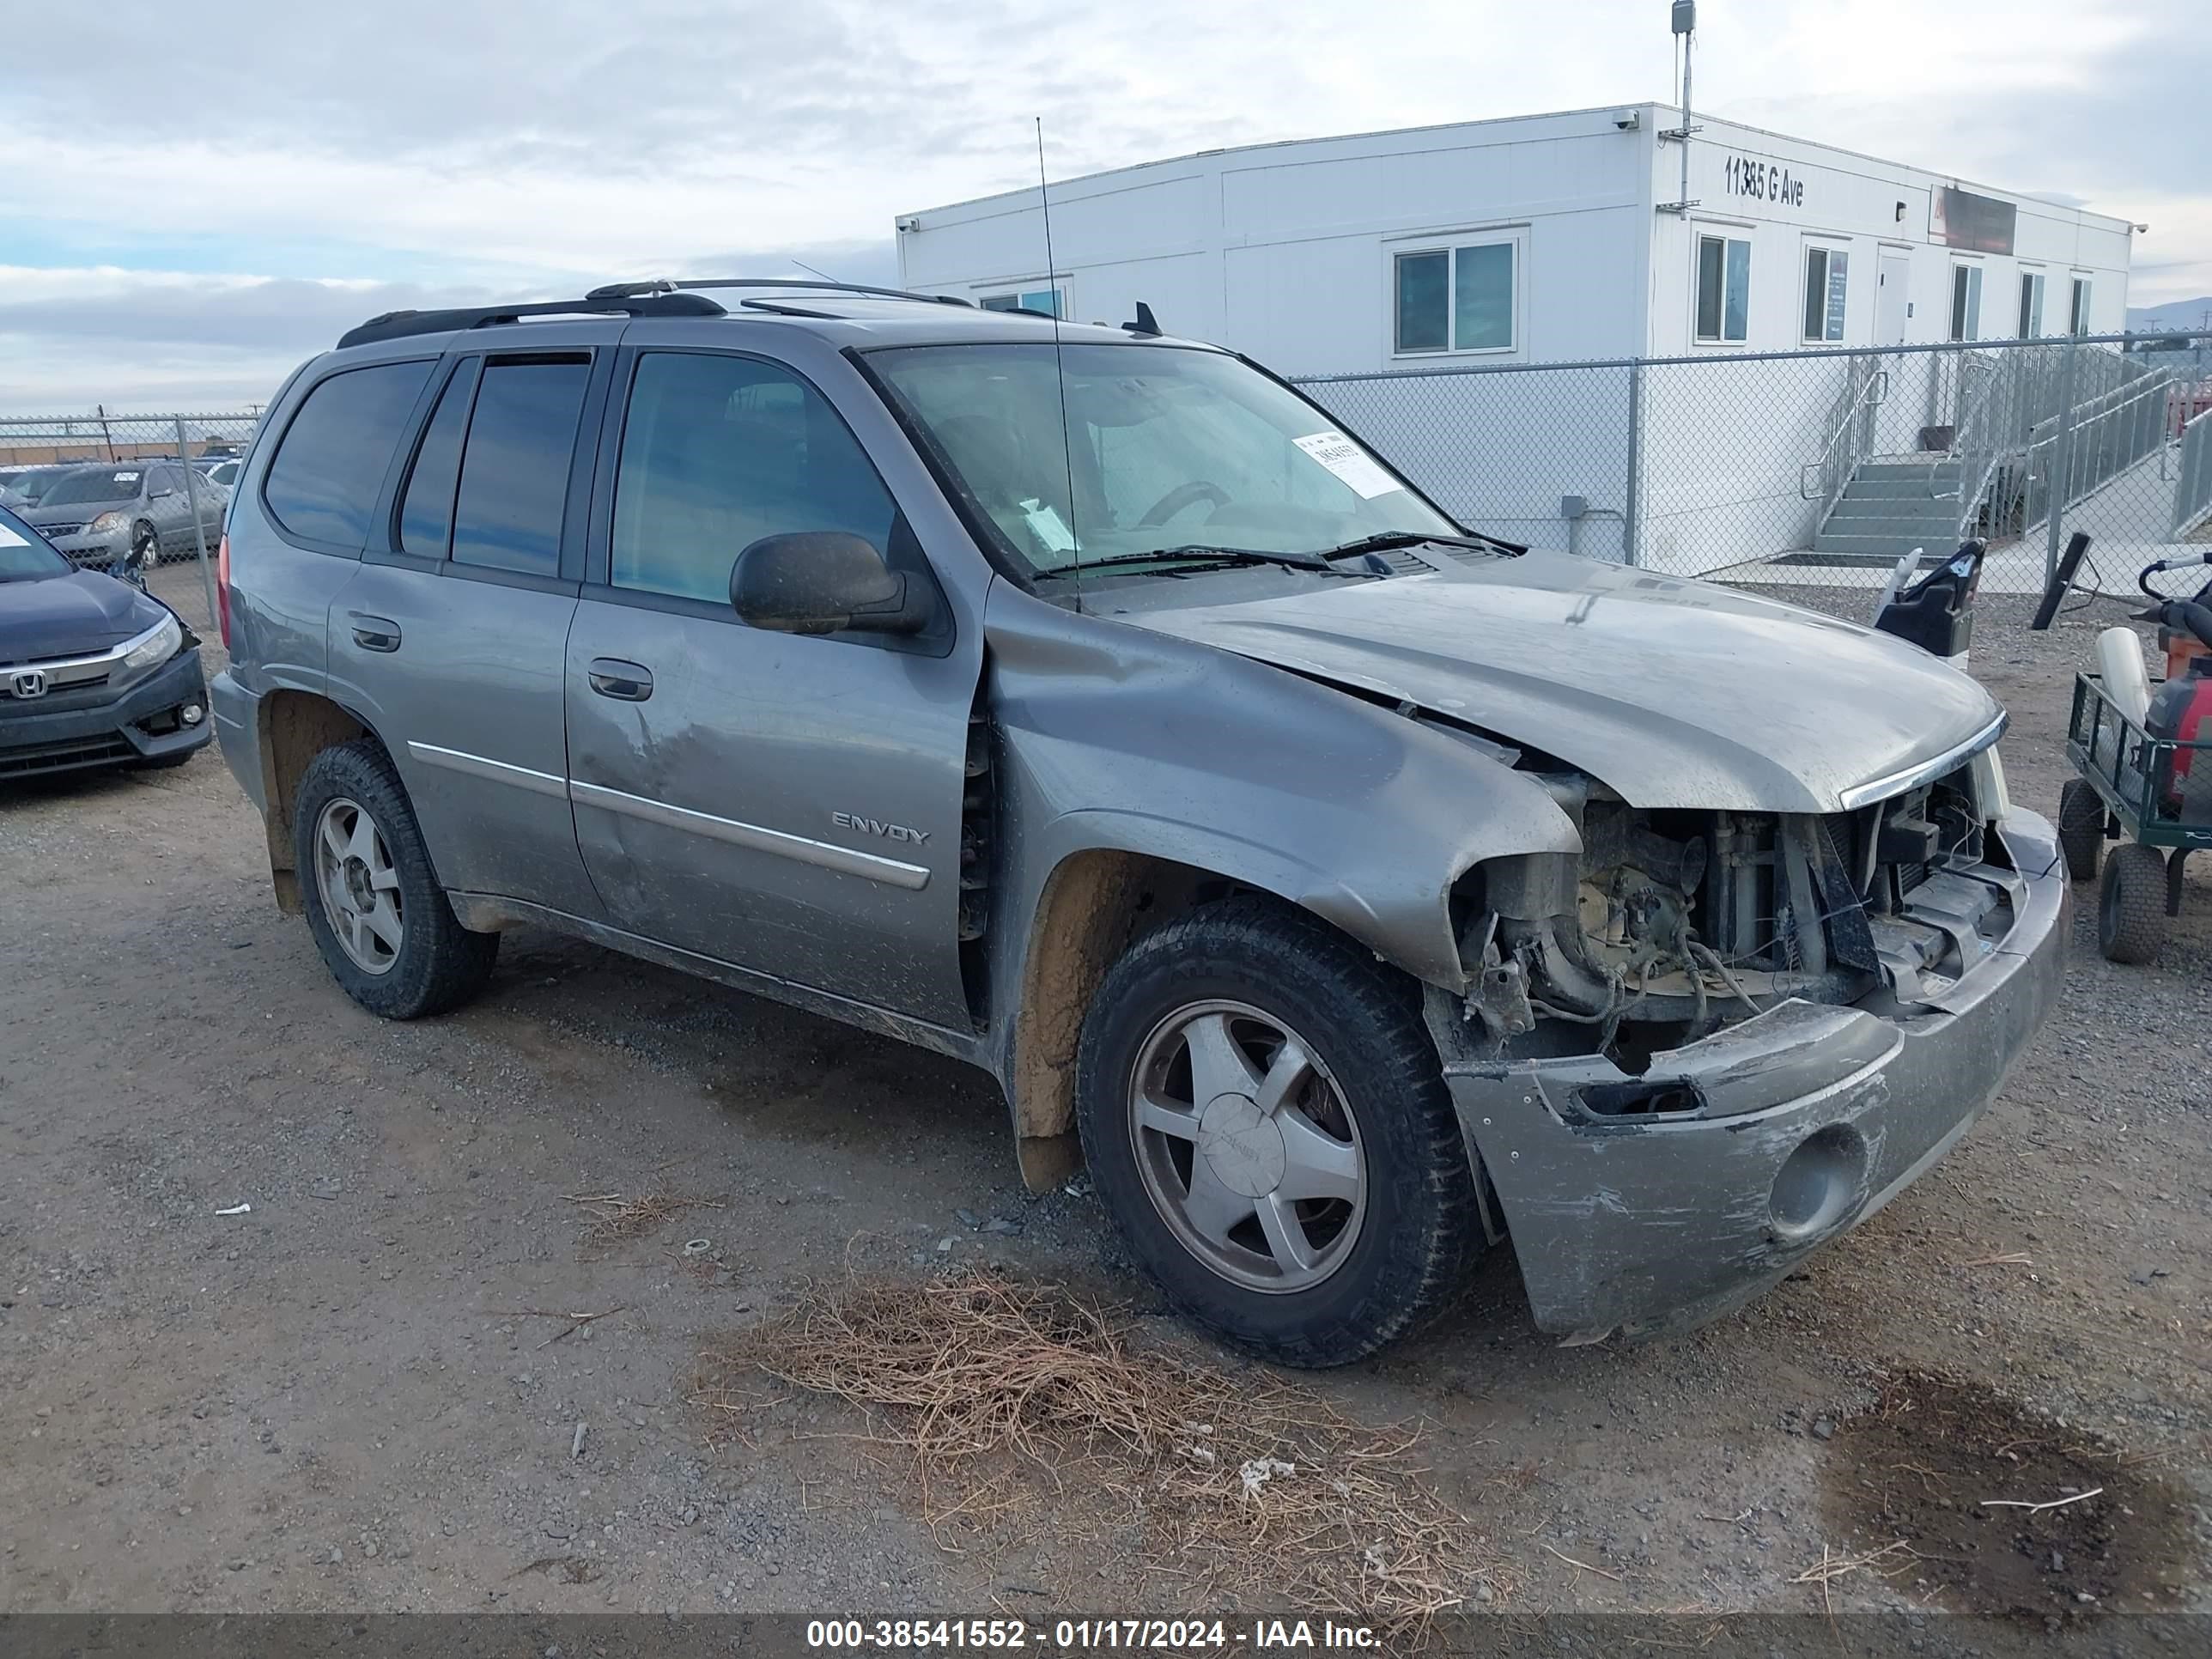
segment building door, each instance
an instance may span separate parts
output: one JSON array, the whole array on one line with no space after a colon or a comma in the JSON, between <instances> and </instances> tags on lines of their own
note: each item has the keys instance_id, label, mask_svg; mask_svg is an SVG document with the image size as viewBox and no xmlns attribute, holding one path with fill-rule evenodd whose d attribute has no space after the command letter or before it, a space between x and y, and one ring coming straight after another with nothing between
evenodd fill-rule
<instances>
[{"instance_id":1,"label":"building door","mask_svg":"<svg viewBox=\"0 0 2212 1659\"><path fill-rule=\"evenodd\" d=\"M1906 337L1911 309L1909 297L1910 253L1904 251L1884 248L1880 253L1875 342L1878 345L1902 344Z\"/></svg>"}]
</instances>

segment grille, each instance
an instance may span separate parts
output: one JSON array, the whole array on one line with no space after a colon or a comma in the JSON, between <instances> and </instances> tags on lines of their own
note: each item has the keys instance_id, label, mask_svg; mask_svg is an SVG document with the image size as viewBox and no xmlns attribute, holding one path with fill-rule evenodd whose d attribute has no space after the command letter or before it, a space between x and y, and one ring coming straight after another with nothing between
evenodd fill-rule
<instances>
[{"instance_id":1,"label":"grille","mask_svg":"<svg viewBox=\"0 0 2212 1659\"><path fill-rule=\"evenodd\" d=\"M49 540L54 540L79 534L85 527L86 520L72 523L52 523L40 526L42 534Z\"/></svg>"},{"instance_id":2,"label":"grille","mask_svg":"<svg viewBox=\"0 0 2212 1659\"><path fill-rule=\"evenodd\" d=\"M136 752L127 742L117 738L60 744L14 750L0 750L0 777L25 776L106 761L129 759Z\"/></svg>"}]
</instances>

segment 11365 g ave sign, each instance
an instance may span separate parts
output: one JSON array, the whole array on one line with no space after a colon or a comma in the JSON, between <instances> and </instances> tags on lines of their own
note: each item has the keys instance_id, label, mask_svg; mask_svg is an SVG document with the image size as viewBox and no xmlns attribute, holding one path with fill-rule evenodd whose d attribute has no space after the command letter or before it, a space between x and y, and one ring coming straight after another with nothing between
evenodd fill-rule
<instances>
[{"instance_id":1,"label":"11365 g ave sign","mask_svg":"<svg viewBox=\"0 0 2212 1659\"><path fill-rule=\"evenodd\" d=\"M1730 155L1723 166L1724 189L1729 195L1802 208L1805 199L1805 179L1781 164L1747 155Z\"/></svg>"}]
</instances>

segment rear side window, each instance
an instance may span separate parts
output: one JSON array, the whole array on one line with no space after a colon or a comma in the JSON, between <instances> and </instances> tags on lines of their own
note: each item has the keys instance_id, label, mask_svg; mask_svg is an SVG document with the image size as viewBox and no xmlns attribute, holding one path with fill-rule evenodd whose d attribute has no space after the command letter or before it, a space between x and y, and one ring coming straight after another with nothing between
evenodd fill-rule
<instances>
[{"instance_id":1,"label":"rear side window","mask_svg":"<svg viewBox=\"0 0 2212 1659\"><path fill-rule=\"evenodd\" d=\"M289 427L262 486L267 507L278 525L294 536L358 550L364 544L377 493L410 411L435 365L425 361L378 365L335 374L314 386Z\"/></svg>"},{"instance_id":2,"label":"rear side window","mask_svg":"<svg viewBox=\"0 0 2212 1659\"><path fill-rule=\"evenodd\" d=\"M550 577L558 574L559 549L570 465L591 365L587 357L572 360L491 362L485 367L468 427L453 516L451 556L454 562Z\"/></svg>"},{"instance_id":3,"label":"rear side window","mask_svg":"<svg viewBox=\"0 0 2212 1659\"><path fill-rule=\"evenodd\" d=\"M404 552L426 558L444 559L450 545L454 498L459 475L463 441L477 374L474 362L464 362L458 367L441 395L422 440L404 495L399 529L399 543Z\"/></svg>"}]
</instances>

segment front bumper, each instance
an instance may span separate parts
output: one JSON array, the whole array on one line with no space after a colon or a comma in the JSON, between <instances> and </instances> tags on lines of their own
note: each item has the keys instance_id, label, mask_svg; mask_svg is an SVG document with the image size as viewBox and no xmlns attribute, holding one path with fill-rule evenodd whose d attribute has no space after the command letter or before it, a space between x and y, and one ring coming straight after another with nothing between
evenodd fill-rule
<instances>
[{"instance_id":1,"label":"front bumper","mask_svg":"<svg viewBox=\"0 0 2212 1659\"><path fill-rule=\"evenodd\" d=\"M198 647L190 647L118 695L106 696L104 690L66 699L66 706L43 709L34 702L0 704L0 780L94 767L161 759L203 747L213 734ZM184 724L173 713L193 704L203 712L196 724Z\"/></svg>"},{"instance_id":2,"label":"front bumper","mask_svg":"<svg viewBox=\"0 0 2212 1659\"><path fill-rule=\"evenodd\" d=\"M64 537L51 544L77 568L106 571L120 562L130 548L131 532L127 527L99 535L82 533Z\"/></svg>"},{"instance_id":3,"label":"front bumper","mask_svg":"<svg viewBox=\"0 0 2212 1659\"><path fill-rule=\"evenodd\" d=\"M2051 824L2016 809L2003 823L2004 840L2022 878L2011 930L1987 957L1920 1012L1892 1016L1793 1000L1716 1036L1654 1059L1646 1080L1681 1078L1706 1104L1681 1116L1602 1117L1580 1104L1579 1091L1594 1084L1631 1082L1606 1059L1588 1057L1498 1064L1468 1053L1439 1014L1431 1017L1445 1045L1445 1078L1468 1139L1487 1170L1540 1328L1584 1340L1686 1328L1731 1310L1777 1282L1813 1250L1872 1215L1960 1139L1992 1098L2059 994L2070 902Z\"/></svg>"}]
</instances>

